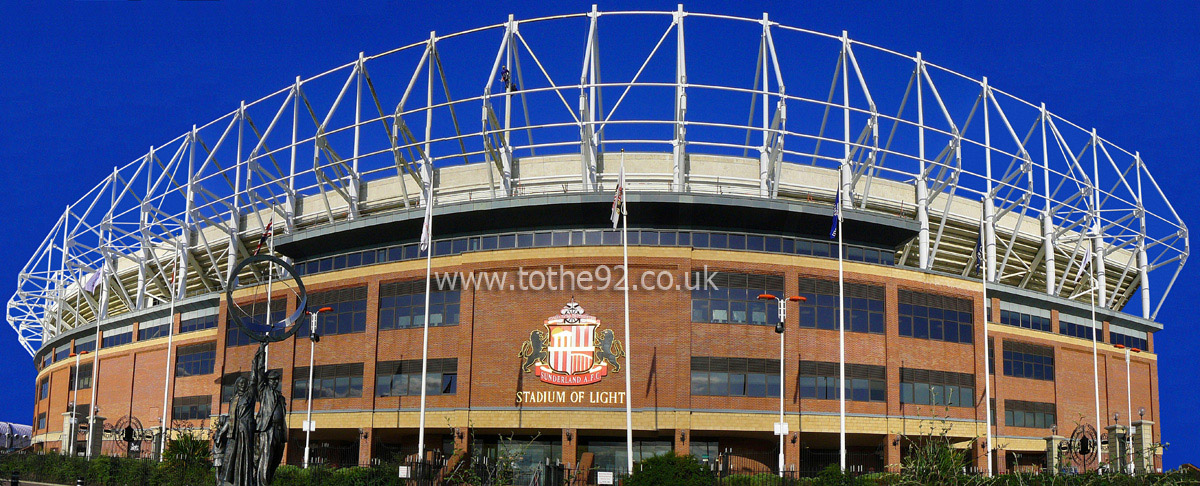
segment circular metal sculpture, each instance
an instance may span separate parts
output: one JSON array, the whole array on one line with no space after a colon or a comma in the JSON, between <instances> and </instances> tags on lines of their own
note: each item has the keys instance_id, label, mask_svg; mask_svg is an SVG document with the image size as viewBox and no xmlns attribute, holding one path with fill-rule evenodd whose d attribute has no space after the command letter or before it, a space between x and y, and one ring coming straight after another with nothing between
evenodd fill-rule
<instances>
[{"instance_id":1,"label":"circular metal sculpture","mask_svg":"<svg viewBox=\"0 0 1200 486\"><path fill-rule=\"evenodd\" d=\"M127 456L131 456L135 453L141 453L141 443L147 439L145 431L139 419L132 416L127 415L120 418L109 428L104 431L107 437L117 441L125 443L125 449Z\"/></svg>"},{"instance_id":2,"label":"circular metal sculpture","mask_svg":"<svg viewBox=\"0 0 1200 486\"><path fill-rule=\"evenodd\" d=\"M1076 464L1084 468L1089 467L1096 463L1097 455L1100 445L1099 437L1094 426L1087 424L1081 424L1072 432L1068 446L1068 455Z\"/></svg>"},{"instance_id":3,"label":"circular metal sculpture","mask_svg":"<svg viewBox=\"0 0 1200 486\"><path fill-rule=\"evenodd\" d=\"M307 297L304 285L291 264L276 256L263 254L251 256L239 262L232 272L226 290L227 303L231 320L250 338L261 343L277 342L288 338L295 334L299 328L297 324L306 312ZM283 269L284 279L280 281L292 289L298 300L295 311L278 322L271 322L271 313L269 308L265 313L264 323L258 323L249 318L251 314L237 304L234 298L235 291L248 287L241 285L239 274L247 267L264 263L271 267L276 265ZM252 286L261 287L261 282L257 282Z\"/></svg>"},{"instance_id":4,"label":"circular metal sculpture","mask_svg":"<svg viewBox=\"0 0 1200 486\"><path fill-rule=\"evenodd\" d=\"M227 304L232 321L250 338L261 343L252 361L249 374L236 380L228 416L217 420L214 438L214 454L217 484L221 486L262 486L269 485L282 459L284 446L287 441L287 404L281 392L282 375L276 370L266 371L266 348L269 343L287 339L298 331L301 319L307 311L307 295L302 281L290 263L271 255L254 255L239 262L231 273L226 290ZM268 282L273 282L276 267L282 269L282 277L277 283L290 289L297 300L296 310L275 323L268 303L260 323L250 317L258 313L246 311L234 298L235 292L243 288L261 289L264 283L261 277L252 285L241 287L239 274L248 267L253 271L260 264L267 264ZM252 311L256 305L250 304Z\"/></svg>"}]
</instances>

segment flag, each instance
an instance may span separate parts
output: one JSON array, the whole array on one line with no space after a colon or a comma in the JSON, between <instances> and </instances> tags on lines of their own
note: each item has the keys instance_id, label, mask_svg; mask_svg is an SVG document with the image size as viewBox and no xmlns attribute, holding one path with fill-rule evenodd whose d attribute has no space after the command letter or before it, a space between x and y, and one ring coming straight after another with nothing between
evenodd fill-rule
<instances>
[{"instance_id":1,"label":"flag","mask_svg":"<svg viewBox=\"0 0 1200 486\"><path fill-rule=\"evenodd\" d=\"M836 194L835 199L832 226L830 232L829 238L834 239L838 237L839 226L842 219L841 190L840 187Z\"/></svg>"},{"instance_id":2,"label":"flag","mask_svg":"<svg viewBox=\"0 0 1200 486\"><path fill-rule=\"evenodd\" d=\"M1085 253L1081 264L1074 279L1075 282L1078 282L1084 270L1084 268L1088 266L1092 257L1092 250L1090 242L1085 246Z\"/></svg>"},{"instance_id":3,"label":"flag","mask_svg":"<svg viewBox=\"0 0 1200 486\"><path fill-rule=\"evenodd\" d=\"M269 239L273 234L273 217L265 228L261 236L257 246L253 254L258 255L263 246L267 243Z\"/></svg>"},{"instance_id":4,"label":"flag","mask_svg":"<svg viewBox=\"0 0 1200 486\"><path fill-rule=\"evenodd\" d=\"M84 285L84 290L89 293L93 293L98 285L102 280L102 275L104 272L104 266L102 263L101 267L91 274L86 281Z\"/></svg>"},{"instance_id":5,"label":"flag","mask_svg":"<svg viewBox=\"0 0 1200 486\"><path fill-rule=\"evenodd\" d=\"M617 185L612 206L611 219L614 230L618 226L620 215L625 213L625 203L624 198L625 184L624 167L622 163L619 173Z\"/></svg>"},{"instance_id":6,"label":"flag","mask_svg":"<svg viewBox=\"0 0 1200 486\"><path fill-rule=\"evenodd\" d=\"M426 204L419 246L420 251L428 251L431 245L431 228L433 200L431 191L427 191Z\"/></svg>"},{"instance_id":7,"label":"flag","mask_svg":"<svg viewBox=\"0 0 1200 486\"><path fill-rule=\"evenodd\" d=\"M977 243L974 252L975 259L974 272L982 272L982 263L985 258L983 247L983 236L982 231Z\"/></svg>"}]
</instances>

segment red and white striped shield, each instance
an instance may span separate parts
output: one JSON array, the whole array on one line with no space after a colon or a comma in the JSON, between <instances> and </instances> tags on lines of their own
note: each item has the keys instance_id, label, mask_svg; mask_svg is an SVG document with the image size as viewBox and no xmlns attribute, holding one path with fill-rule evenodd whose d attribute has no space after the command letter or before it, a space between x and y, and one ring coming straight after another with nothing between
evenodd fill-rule
<instances>
[{"instance_id":1,"label":"red and white striped shield","mask_svg":"<svg viewBox=\"0 0 1200 486\"><path fill-rule=\"evenodd\" d=\"M550 341L547 347L549 354L549 364L556 372L571 374L587 371L593 366L595 349L594 336L595 324L562 324L548 326L550 333Z\"/></svg>"}]
</instances>

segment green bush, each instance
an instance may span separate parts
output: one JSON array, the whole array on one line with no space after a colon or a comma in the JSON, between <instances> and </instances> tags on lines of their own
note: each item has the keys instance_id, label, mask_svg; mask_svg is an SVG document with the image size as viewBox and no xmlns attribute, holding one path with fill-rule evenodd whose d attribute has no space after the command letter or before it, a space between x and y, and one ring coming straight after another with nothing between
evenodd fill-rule
<instances>
[{"instance_id":1,"label":"green bush","mask_svg":"<svg viewBox=\"0 0 1200 486\"><path fill-rule=\"evenodd\" d=\"M757 474L739 474L726 477L720 482L724 486L779 486L784 484L783 479L776 474L766 473L761 473Z\"/></svg>"},{"instance_id":2,"label":"green bush","mask_svg":"<svg viewBox=\"0 0 1200 486\"><path fill-rule=\"evenodd\" d=\"M646 459L625 483L625 486L711 486L713 482L713 474L708 470L694 457L690 455L678 455L670 452L666 454Z\"/></svg>"}]
</instances>

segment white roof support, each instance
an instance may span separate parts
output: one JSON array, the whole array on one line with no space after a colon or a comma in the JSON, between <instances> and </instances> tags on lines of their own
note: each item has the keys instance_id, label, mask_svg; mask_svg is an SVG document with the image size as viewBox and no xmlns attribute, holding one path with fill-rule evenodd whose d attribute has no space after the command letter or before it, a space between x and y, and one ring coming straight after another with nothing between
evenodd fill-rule
<instances>
[{"instance_id":1,"label":"white roof support","mask_svg":"<svg viewBox=\"0 0 1200 486\"><path fill-rule=\"evenodd\" d=\"M848 39L771 22L769 17L747 18L672 10L603 12L594 7L588 11L520 21L512 18L490 26L424 39L370 57L361 52L347 63L253 101L247 101L119 168L71 203L19 274L6 316L26 350L76 327L171 299L221 289L233 261L248 254L277 211L276 231L300 232L345 221L409 209L425 201L408 180L445 189L434 194L450 203L551 192L590 193L600 189L602 155L612 145L661 162L645 163L632 182L647 191L694 192L825 202L836 192L846 207L896 217L916 217L918 236L902 250L901 265L955 274L969 273L978 233L974 204L981 195L987 205L990 280L1002 284L1087 301L1093 288L1080 267L1086 253L1093 253L1100 305L1119 310L1137 297L1136 314L1153 319L1161 309L1190 252L1187 228L1137 153L1124 150L1084 128L978 80L914 57ZM754 86L737 85L736 76L688 71L684 19L692 28L762 36L757 60L742 52L719 52L725 43L705 47L706 52L754 63ZM634 45L654 46L645 57L620 53L601 69L599 17ZM786 93L781 72L790 69L805 76L830 75L828 94L808 81ZM488 81L481 94L461 99L450 97L450 79L483 79ZM804 172L837 170L836 180L800 177L782 169L785 160L805 160ZM462 132L455 114L482 107L480 131ZM434 165L459 157L450 144L458 144L466 164L489 163L487 173ZM373 83L368 67L384 74L414 69L409 83ZM750 113L695 109L750 96ZM787 123L787 110L824 114L819 127ZM648 65L671 35L675 35L675 64ZM501 65L510 70L512 84L501 106L493 91ZM467 54L500 38L500 46L490 66ZM104 292L81 292L90 274L106 268ZM404 108L420 77L426 77L426 97L417 107ZM522 177L517 157L548 156ZM576 68L581 68L578 84L561 85L552 79ZM826 132L832 110L842 111L842 133ZM531 46L565 51L545 65ZM618 109L634 89L646 96L617 116ZM297 150L312 143L313 164L297 163ZM521 51L540 74L525 83ZM910 76L903 94L878 88ZM1043 148L1037 160L1028 151L1040 127ZM553 159L574 153L583 159L564 169ZM615 106L603 106L604 90L621 90ZM983 103L983 134L969 126ZM672 21L661 33L643 28L667 17ZM292 134L276 133L291 108ZM903 113L916 84L917 113ZM587 36L578 46L561 42L573 33ZM758 151L747 174L737 153L748 157ZM1033 123L1027 135L1013 130L1025 118ZM401 99L394 111L383 111L384 100ZM1091 149L1094 167L1085 170L1082 159ZM885 116L875 102L900 108ZM445 99L432 93L439 76ZM881 125L889 129L887 142L879 144ZM582 66L563 65L561 59L582 59ZM992 122L1009 135L991 136ZM705 159L702 175L689 165ZM518 95L523 118L511 110ZM862 93L851 96L852 75ZM475 136L484 146L465 150ZM578 88L578 104L565 98ZM778 50L794 54L780 62ZM414 116L426 121L409 129ZM831 74L825 62L838 58ZM942 115L927 117L927 107Z\"/></svg>"},{"instance_id":2,"label":"white roof support","mask_svg":"<svg viewBox=\"0 0 1200 486\"><path fill-rule=\"evenodd\" d=\"M683 11L683 7L680 3L673 17L676 24L677 34L674 110L674 135L672 143L672 191L687 192L687 175L689 171L686 158L686 123L687 97L686 93L687 77L684 25L684 18L687 14Z\"/></svg>"},{"instance_id":3,"label":"white roof support","mask_svg":"<svg viewBox=\"0 0 1200 486\"><path fill-rule=\"evenodd\" d=\"M585 191L598 191L597 178L599 159L599 145L597 137L596 110L595 102L599 54L598 53L599 41L597 30L598 17L597 6L593 4L589 19L589 29L580 82L579 115L581 166L581 184ZM511 121L506 116L506 126Z\"/></svg>"},{"instance_id":4,"label":"white roof support","mask_svg":"<svg viewBox=\"0 0 1200 486\"><path fill-rule=\"evenodd\" d=\"M1045 292L1049 295L1058 295L1059 290L1055 284L1056 278L1055 246L1054 244L1055 228L1053 212L1051 208L1050 167L1047 139L1047 114L1044 102L1040 106L1040 116L1042 152L1043 158L1043 196L1044 203L1041 215L1042 241L1042 251L1045 264Z\"/></svg>"},{"instance_id":5,"label":"white roof support","mask_svg":"<svg viewBox=\"0 0 1200 486\"><path fill-rule=\"evenodd\" d=\"M491 103L492 90L497 77L502 59L505 63L505 69L511 74L512 35L514 23L511 14L506 24L499 48L483 90L482 131L486 159L496 166L501 176L501 187L504 197L515 195L513 156L508 126L501 127ZM507 111L511 108L510 86L506 83L502 83L502 90L506 105L505 112L506 120L511 121ZM496 197L494 189L492 197Z\"/></svg>"},{"instance_id":6,"label":"white roof support","mask_svg":"<svg viewBox=\"0 0 1200 486\"><path fill-rule=\"evenodd\" d=\"M1097 293L1096 301L1103 306L1106 301L1107 280L1104 233L1102 225L1100 206L1100 190L1091 190L1092 200L1092 230L1090 235L1092 242L1092 262L1095 274L1095 285ZM1091 150L1093 157L1093 187L1099 189L1099 172L1098 167L1099 141L1094 127L1091 132L1092 137Z\"/></svg>"},{"instance_id":7,"label":"white roof support","mask_svg":"<svg viewBox=\"0 0 1200 486\"><path fill-rule=\"evenodd\" d=\"M917 219L919 224L918 243L918 268L928 270L930 266L930 236L928 171L926 155L926 130L924 117L923 74L925 70L921 52L917 52L914 74L917 90L918 128L918 171L915 177L914 184L916 188L916 203Z\"/></svg>"}]
</instances>

